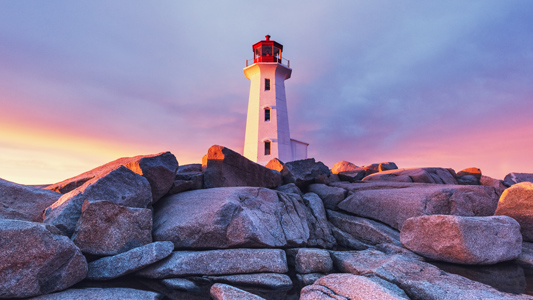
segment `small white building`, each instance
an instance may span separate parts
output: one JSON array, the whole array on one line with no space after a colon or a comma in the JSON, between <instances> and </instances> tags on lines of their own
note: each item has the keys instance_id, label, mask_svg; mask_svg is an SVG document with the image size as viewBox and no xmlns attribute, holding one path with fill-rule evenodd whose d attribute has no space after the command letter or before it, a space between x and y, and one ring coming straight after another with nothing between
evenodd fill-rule
<instances>
[{"instance_id":1,"label":"small white building","mask_svg":"<svg viewBox=\"0 0 533 300\"><path fill-rule=\"evenodd\" d=\"M268 34L265 39L252 46L254 57L253 64L247 66L244 70L245 77L251 81L247 117L244 151L244 156L253 161L264 165L274 157L284 162L298 160L307 158L307 148L309 144L290 138L289 124L284 81L290 78L292 70L289 66L289 61L282 58L283 45L271 40Z\"/></svg>"}]
</instances>

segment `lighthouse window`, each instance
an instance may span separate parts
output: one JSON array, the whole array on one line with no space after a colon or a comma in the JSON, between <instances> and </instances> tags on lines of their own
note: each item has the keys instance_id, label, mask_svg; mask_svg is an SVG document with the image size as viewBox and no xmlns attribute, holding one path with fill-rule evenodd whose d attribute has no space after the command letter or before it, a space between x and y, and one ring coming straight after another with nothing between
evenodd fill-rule
<instances>
[{"instance_id":1,"label":"lighthouse window","mask_svg":"<svg viewBox=\"0 0 533 300\"><path fill-rule=\"evenodd\" d=\"M272 56L272 45L263 45L262 48L262 56Z\"/></svg>"},{"instance_id":2,"label":"lighthouse window","mask_svg":"<svg viewBox=\"0 0 533 300\"><path fill-rule=\"evenodd\" d=\"M265 91L270 90L270 79L265 79Z\"/></svg>"},{"instance_id":3,"label":"lighthouse window","mask_svg":"<svg viewBox=\"0 0 533 300\"><path fill-rule=\"evenodd\" d=\"M266 108L265 111L265 121L270 121L270 116L271 112L270 108Z\"/></svg>"},{"instance_id":4,"label":"lighthouse window","mask_svg":"<svg viewBox=\"0 0 533 300\"><path fill-rule=\"evenodd\" d=\"M265 144L265 155L270 155L271 153L271 142L269 141L265 141L264 146Z\"/></svg>"}]
</instances>

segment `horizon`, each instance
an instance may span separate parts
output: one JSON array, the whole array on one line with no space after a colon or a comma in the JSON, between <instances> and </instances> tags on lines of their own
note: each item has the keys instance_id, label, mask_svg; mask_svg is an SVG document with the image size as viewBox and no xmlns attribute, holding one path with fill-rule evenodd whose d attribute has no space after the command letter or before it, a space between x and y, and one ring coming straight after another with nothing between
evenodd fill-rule
<instances>
[{"instance_id":1,"label":"horizon","mask_svg":"<svg viewBox=\"0 0 533 300\"><path fill-rule=\"evenodd\" d=\"M224 146L242 154L250 83L243 75L246 60L253 58L252 45L267 35L284 46L283 56L291 61L292 77L285 82L291 138L309 142L308 157L324 162L330 169L337 161L346 160L360 166L388 161L396 163L398 168L431 167L453 168L456 172L471 167L481 168L482 174L499 179L512 172L533 173L533 158L530 150L533 146L533 38L533 1L403 2L376 1L371 3L342 1L329 3L302 1L288 3L275 0L269 8L245 2L199 4L193 3L126 1L105 2L13 1L0 4L0 178L23 184L52 184L77 175L118 158L171 151L180 164L199 163L211 145Z\"/></svg>"}]
</instances>

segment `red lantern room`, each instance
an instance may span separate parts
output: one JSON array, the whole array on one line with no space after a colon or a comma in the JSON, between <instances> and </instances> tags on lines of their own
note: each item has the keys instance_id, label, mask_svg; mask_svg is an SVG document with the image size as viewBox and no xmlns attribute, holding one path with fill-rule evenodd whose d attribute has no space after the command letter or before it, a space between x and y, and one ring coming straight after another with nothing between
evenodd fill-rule
<instances>
[{"instance_id":1,"label":"red lantern room","mask_svg":"<svg viewBox=\"0 0 533 300\"><path fill-rule=\"evenodd\" d=\"M266 40L263 40L253 45L254 59L254 63L263 62L273 62L282 63L282 54L283 46L275 41L270 41L270 35L265 35Z\"/></svg>"}]
</instances>

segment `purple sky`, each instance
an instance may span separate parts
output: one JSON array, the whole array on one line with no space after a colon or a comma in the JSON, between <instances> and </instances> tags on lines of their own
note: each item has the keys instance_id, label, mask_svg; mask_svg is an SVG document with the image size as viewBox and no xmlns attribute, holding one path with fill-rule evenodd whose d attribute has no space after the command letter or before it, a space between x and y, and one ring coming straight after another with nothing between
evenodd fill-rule
<instances>
[{"instance_id":1,"label":"purple sky","mask_svg":"<svg viewBox=\"0 0 533 300\"><path fill-rule=\"evenodd\" d=\"M243 74L246 59L252 59L251 45L269 35L284 46L284 57L288 58L293 69L292 78L285 82L292 137L310 143L309 155L331 166L343 159L360 165L393 160L400 168L427 166L451 167L457 171L469 167L479 167L484 174L501 179L510 171L533 173L533 1L270 1L268 7L249 1L189 1L27 1L0 1L0 178L23 183L52 183L75 175L119 157L170 151L175 154L181 164L200 162L210 145L220 144L242 153L249 83Z\"/></svg>"}]
</instances>

